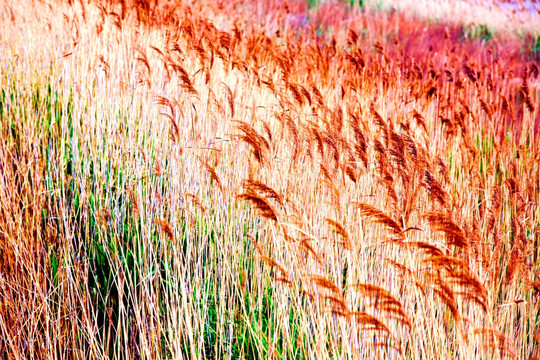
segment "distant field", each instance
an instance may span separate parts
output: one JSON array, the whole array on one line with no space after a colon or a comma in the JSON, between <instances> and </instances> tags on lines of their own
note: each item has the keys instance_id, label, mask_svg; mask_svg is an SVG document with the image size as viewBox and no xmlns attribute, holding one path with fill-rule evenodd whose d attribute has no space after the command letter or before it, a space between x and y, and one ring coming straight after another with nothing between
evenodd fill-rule
<instances>
[{"instance_id":1,"label":"distant field","mask_svg":"<svg viewBox=\"0 0 540 360\"><path fill-rule=\"evenodd\" d=\"M540 34L540 2L536 0L442 0L435 1L419 0L377 0L367 0L365 5L390 9L397 9L429 19L434 19L451 23L474 24L482 24L496 31L521 36L529 32Z\"/></svg>"},{"instance_id":2,"label":"distant field","mask_svg":"<svg viewBox=\"0 0 540 360\"><path fill-rule=\"evenodd\" d=\"M540 43L538 1L491 6L486 2L410 1L282 1L23 0L0 3L0 359L536 359L540 358Z\"/></svg>"}]
</instances>

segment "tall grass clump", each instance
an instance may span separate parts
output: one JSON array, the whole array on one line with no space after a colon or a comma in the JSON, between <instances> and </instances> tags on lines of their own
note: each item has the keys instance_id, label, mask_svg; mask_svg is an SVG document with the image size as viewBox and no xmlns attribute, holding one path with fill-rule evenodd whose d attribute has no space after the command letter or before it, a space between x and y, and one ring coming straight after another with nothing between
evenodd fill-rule
<instances>
[{"instance_id":1,"label":"tall grass clump","mask_svg":"<svg viewBox=\"0 0 540 360\"><path fill-rule=\"evenodd\" d=\"M464 42L461 24L428 23L400 12L365 11L330 1L313 6L303 1L222 2L218 1L21 1L0 8L0 359L139 358L296 358L386 358L533 359L540 356L539 305L540 155L539 67L514 38L476 24L477 34Z\"/></svg>"}]
</instances>

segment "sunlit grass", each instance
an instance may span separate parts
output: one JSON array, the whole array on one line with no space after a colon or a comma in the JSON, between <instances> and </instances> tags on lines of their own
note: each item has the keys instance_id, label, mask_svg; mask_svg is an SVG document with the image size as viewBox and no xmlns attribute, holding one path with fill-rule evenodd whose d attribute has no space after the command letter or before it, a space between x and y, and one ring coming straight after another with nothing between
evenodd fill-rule
<instances>
[{"instance_id":1,"label":"sunlit grass","mask_svg":"<svg viewBox=\"0 0 540 360\"><path fill-rule=\"evenodd\" d=\"M147 2L46 3L25 1L2 6L0 29L0 290L0 358L27 358L382 358L526 358L539 356L539 155L539 71L533 50L524 53L522 43L479 22L464 32L463 26L408 18L404 13L360 9L336 3L310 4L303 2L170 2L156 6Z\"/></svg>"}]
</instances>

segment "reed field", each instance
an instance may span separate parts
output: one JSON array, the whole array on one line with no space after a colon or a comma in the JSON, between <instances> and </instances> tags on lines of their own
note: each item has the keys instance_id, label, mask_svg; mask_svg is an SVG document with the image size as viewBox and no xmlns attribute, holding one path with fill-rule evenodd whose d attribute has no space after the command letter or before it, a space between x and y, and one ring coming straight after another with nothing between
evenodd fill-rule
<instances>
[{"instance_id":1,"label":"reed field","mask_svg":"<svg viewBox=\"0 0 540 360\"><path fill-rule=\"evenodd\" d=\"M0 2L0 359L539 359L540 351L540 49L540 13L532 11L517 20L497 18L501 13L479 13L477 22L448 20L430 13L424 15L375 1L235 0L22 0Z\"/></svg>"}]
</instances>

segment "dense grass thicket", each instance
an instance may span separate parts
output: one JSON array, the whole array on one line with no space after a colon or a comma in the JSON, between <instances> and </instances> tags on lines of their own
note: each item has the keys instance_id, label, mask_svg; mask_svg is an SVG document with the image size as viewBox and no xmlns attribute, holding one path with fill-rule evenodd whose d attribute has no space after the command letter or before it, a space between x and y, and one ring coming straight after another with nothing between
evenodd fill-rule
<instances>
[{"instance_id":1,"label":"dense grass thicket","mask_svg":"<svg viewBox=\"0 0 540 360\"><path fill-rule=\"evenodd\" d=\"M540 358L540 78L534 31L520 37L484 25L437 22L366 4L269 0L57 1L23 0L0 3L0 359L509 359Z\"/></svg>"}]
</instances>

